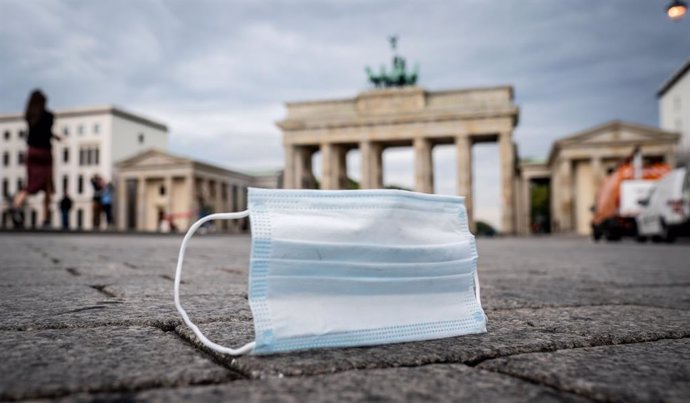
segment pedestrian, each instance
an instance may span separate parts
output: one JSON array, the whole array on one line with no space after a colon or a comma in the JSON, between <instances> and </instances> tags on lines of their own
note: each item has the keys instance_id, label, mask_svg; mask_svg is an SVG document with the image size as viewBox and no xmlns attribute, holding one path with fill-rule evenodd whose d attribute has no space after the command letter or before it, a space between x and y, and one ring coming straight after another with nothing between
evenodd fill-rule
<instances>
[{"instance_id":1,"label":"pedestrian","mask_svg":"<svg viewBox=\"0 0 690 403\"><path fill-rule=\"evenodd\" d=\"M100 227L102 210L102 204L101 199L104 186L104 182L99 174L94 174L91 178L91 183L93 188L92 205L92 229L97 231Z\"/></svg>"},{"instance_id":2,"label":"pedestrian","mask_svg":"<svg viewBox=\"0 0 690 403\"><path fill-rule=\"evenodd\" d=\"M72 199L69 196L67 192L65 192L62 199L60 201L61 221L63 230L69 230L70 225L69 221L69 217L70 211L73 205Z\"/></svg>"},{"instance_id":3,"label":"pedestrian","mask_svg":"<svg viewBox=\"0 0 690 403\"><path fill-rule=\"evenodd\" d=\"M106 219L107 227L110 228L112 227L113 223L112 207L113 193L114 188L113 187L112 182L108 182L102 189L101 198L101 206Z\"/></svg>"},{"instance_id":4,"label":"pedestrian","mask_svg":"<svg viewBox=\"0 0 690 403\"><path fill-rule=\"evenodd\" d=\"M24 116L28 127L26 164L27 168L27 185L14 196L12 207L12 219L16 228L24 227L24 217L22 208L27 197L42 191L44 192L43 209L43 228L49 228L51 221L51 197L54 190L53 178L52 139L61 140L59 136L53 134L52 129L54 118L53 114L46 108L47 98L38 88L32 92L27 103Z\"/></svg>"}]
</instances>

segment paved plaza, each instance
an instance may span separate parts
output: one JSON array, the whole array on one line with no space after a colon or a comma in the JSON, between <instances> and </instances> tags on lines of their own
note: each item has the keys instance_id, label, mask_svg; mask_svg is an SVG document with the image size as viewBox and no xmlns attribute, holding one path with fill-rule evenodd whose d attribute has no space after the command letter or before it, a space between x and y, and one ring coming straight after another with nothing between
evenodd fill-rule
<instances>
[{"instance_id":1,"label":"paved plaza","mask_svg":"<svg viewBox=\"0 0 690 403\"><path fill-rule=\"evenodd\" d=\"M439 340L361 348L323 350L268 356L225 357L204 349L184 325L175 309L172 294L174 270L181 236L20 234L0 233L0 333L0 400L43 400L90 401L94 400L193 401L400 401L684 401L690 401L690 244L597 244L580 237L480 239L478 243L482 300L488 316L488 333ZM189 248L182 287L182 302L202 330L221 345L238 346L253 339L253 329L246 291L250 237L235 235L194 237Z\"/></svg>"}]
</instances>

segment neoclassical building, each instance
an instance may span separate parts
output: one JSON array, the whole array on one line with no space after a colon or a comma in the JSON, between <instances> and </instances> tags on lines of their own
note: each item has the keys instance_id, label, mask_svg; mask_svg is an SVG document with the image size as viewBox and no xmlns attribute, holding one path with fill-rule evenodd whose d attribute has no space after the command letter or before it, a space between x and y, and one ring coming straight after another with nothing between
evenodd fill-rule
<instances>
[{"instance_id":1,"label":"neoclassical building","mask_svg":"<svg viewBox=\"0 0 690 403\"><path fill-rule=\"evenodd\" d=\"M518 234L529 234L532 223L530 219L530 199L531 187L544 183L550 187L550 232L574 232L585 235L590 234L591 208L594 204L597 190L602 180L620 161L629 156L636 146L640 147L645 162L665 162L675 167L675 152L680 134L634 123L614 120L560 139L553 144L547 161L542 162L526 161L520 163L518 169L517 193L516 203L518 211Z\"/></svg>"},{"instance_id":2,"label":"neoclassical building","mask_svg":"<svg viewBox=\"0 0 690 403\"><path fill-rule=\"evenodd\" d=\"M287 117L277 124L282 129L285 152L284 187L289 188L313 188L316 184L311 165L314 153L320 153L322 163L320 189L344 189L347 182L347 152L358 148L361 159L361 188L383 188L383 175L382 152L389 147L410 147L414 149L415 191L434 193L432 152L434 145L453 144L456 149L457 190L459 194L466 197L466 205L472 224L472 145L484 142L495 142L499 143L501 184L502 230L507 233L514 233L516 226L514 208L516 173L516 148L513 142L513 130L518 121L519 110L513 99L513 88L508 86L441 91L430 91L414 86L405 86L366 91L353 98L286 103Z\"/></svg>"},{"instance_id":3,"label":"neoclassical building","mask_svg":"<svg viewBox=\"0 0 690 403\"><path fill-rule=\"evenodd\" d=\"M74 205L70 213L70 229L92 229L93 218L91 204L94 191L89 179L97 173L107 181L115 181L115 164L119 161L151 148L166 149L168 145L168 128L164 123L113 105L82 108L60 109L54 111L53 132L62 136L62 141L53 141L53 149L55 200L59 200L67 193L73 201ZM27 149L26 139L27 129L23 113L0 114L0 152L2 159L0 170L1 194L0 209L3 213L0 228L13 228L6 210L10 205L10 197L26 184L25 154ZM43 220L43 194L29 197L25 207L26 227L35 229ZM52 220L53 227L59 227L60 215L57 203L53 203ZM101 219L101 227L105 228L105 222Z\"/></svg>"},{"instance_id":4,"label":"neoclassical building","mask_svg":"<svg viewBox=\"0 0 690 403\"><path fill-rule=\"evenodd\" d=\"M185 230L199 218L200 212L231 212L244 210L247 206L247 188L251 186L275 188L280 186L280 171L273 171L255 175L235 171L154 149L141 153L117 163L117 183L115 187L117 196L117 206L116 223L119 230L151 231L168 230L170 226L181 231ZM247 231L248 223L246 219L231 221L218 221L216 228L232 232Z\"/></svg>"}]
</instances>

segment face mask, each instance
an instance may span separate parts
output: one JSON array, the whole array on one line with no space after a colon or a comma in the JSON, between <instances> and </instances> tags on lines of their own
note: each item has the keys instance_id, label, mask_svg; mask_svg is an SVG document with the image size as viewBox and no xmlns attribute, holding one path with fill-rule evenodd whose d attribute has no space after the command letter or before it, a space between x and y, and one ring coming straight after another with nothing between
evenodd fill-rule
<instances>
[{"instance_id":1,"label":"face mask","mask_svg":"<svg viewBox=\"0 0 690 403\"><path fill-rule=\"evenodd\" d=\"M474 237L469 231L463 198L392 190L325 191L313 190L275 190L250 188L249 193L249 210L238 213L212 214L199 220L190 228L181 245L174 286L175 304L183 319L203 344L214 351L236 355L250 352L262 354L317 348L360 346L424 340L486 332L486 318L481 306L476 266L477 254ZM208 340L191 320L180 304L179 293L182 266L187 243L195 231L205 222L216 219L236 219L250 216L252 239L249 280L249 302L254 319L255 341L236 349L222 346Z\"/></svg>"}]
</instances>

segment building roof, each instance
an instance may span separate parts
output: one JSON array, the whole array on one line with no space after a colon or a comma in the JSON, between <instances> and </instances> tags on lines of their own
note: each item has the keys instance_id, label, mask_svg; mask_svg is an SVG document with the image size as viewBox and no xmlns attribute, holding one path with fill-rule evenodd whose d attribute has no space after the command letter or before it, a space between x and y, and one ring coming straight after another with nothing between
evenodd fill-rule
<instances>
[{"instance_id":1,"label":"building roof","mask_svg":"<svg viewBox=\"0 0 690 403\"><path fill-rule=\"evenodd\" d=\"M167 131L168 129L165 124L141 115L130 112L120 107L112 105L107 105L103 106L85 107L52 110L56 118L78 117L83 116L110 114L160 130ZM25 119L23 113L13 113L9 114L0 114L0 122L19 120Z\"/></svg>"},{"instance_id":2,"label":"building roof","mask_svg":"<svg viewBox=\"0 0 690 403\"><path fill-rule=\"evenodd\" d=\"M196 169L209 170L214 171L233 176L249 179L254 177L254 175L239 171L230 169L206 162L199 161L188 157L179 156L162 150L152 148L141 152L132 156L117 162L116 165L120 170L131 168L135 169L149 165L146 161L154 160L157 167L166 166L192 166Z\"/></svg>"},{"instance_id":3,"label":"building roof","mask_svg":"<svg viewBox=\"0 0 690 403\"><path fill-rule=\"evenodd\" d=\"M660 88L657 93L657 97L661 97L677 83L690 69L690 58L685 63L668 78L663 84Z\"/></svg>"},{"instance_id":4,"label":"building roof","mask_svg":"<svg viewBox=\"0 0 690 403\"><path fill-rule=\"evenodd\" d=\"M678 133L663 130L659 128L646 125L618 120L613 120L602 124L576 133L558 140L553 143L548 159L549 166L553 162L556 155L563 147L575 147L586 144L593 144L592 141L599 140L596 144L601 146L613 143L632 143L636 144L640 143L659 142L677 142L680 136ZM633 133L638 137L631 139L600 139L603 134L611 132L620 132L624 130Z\"/></svg>"}]
</instances>

